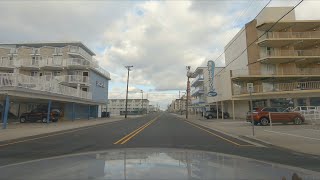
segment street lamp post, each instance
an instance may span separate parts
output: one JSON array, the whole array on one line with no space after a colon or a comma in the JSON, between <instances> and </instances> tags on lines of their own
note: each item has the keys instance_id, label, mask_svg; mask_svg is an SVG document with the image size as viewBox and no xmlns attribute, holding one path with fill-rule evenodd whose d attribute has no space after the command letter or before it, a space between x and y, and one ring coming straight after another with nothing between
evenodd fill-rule
<instances>
[{"instance_id":1,"label":"street lamp post","mask_svg":"<svg viewBox=\"0 0 320 180\"><path fill-rule=\"evenodd\" d=\"M190 73L190 69L191 67L190 66L186 66L187 74L187 93L186 108L186 119L188 119L188 109L189 103L190 89L190 78L192 75L191 71Z\"/></svg>"},{"instance_id":2,"label":"street lamp post","mask_svg":"<svg viewBox=\"0 0 320 180\"><path fill-rule=\"evenodd\" d=\"M129 73L131 69L133 66L125 66L125 68L126 68L128 72L127 73L127 83L126 96L125 111L125 118L127 118L127 112L128 98L128 92L129 78Z\"/></svg>"}]
</instances>

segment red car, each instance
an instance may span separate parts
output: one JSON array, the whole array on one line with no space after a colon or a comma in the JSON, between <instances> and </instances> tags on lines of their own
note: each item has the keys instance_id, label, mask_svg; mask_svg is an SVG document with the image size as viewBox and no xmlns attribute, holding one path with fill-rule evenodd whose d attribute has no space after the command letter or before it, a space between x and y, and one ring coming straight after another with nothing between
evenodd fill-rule
<instances>
[{"instance_id":1,"label":"red car","mask_svg":"<svg viewBox=\"0 0 320 180\"><path fill-rule=\"evenodd\" d=\"M253 114L254 125L258 125L259 123L264 126L268 125L270 123L269 112L272 114L270 114L272 122L273 123L285 123L292 122L297 125L298 125L302 124L305 120L303 116L299 113L297 112L293 112L289 111L284 108L274 107L266 107L264 108L257 108L254 110L252 114ZM251 122L251 114L249 111L246 118L248 122Z\"/></svg>"}]
</instances>

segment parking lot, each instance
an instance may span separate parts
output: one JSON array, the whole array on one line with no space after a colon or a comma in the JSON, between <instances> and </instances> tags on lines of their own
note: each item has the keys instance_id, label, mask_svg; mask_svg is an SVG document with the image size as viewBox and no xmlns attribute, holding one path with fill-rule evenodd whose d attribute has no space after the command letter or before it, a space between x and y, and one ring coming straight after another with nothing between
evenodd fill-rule
<instances>
[{"instance_id":1,"label":"parking lot","mask_svg":"<svg viewBox=\"0 0 320 180\"><path fill-rule=\"evenodd\" d=\"M213 129L232 135L239 137L248 138L261 142L300 152L309 154L320 155L320 125L317 123L312 123L307 121L308 123L304 123L301 125L294 125L291 123L286 124L278 123L273 123L272 126L254 126L255 135L253 137L253 131L252 125L244 120L220 119L205 119L199 116L190 116L189 120L212 129ZM186 116L180 116L184 118Z\"/></svg>"}]
</instances>

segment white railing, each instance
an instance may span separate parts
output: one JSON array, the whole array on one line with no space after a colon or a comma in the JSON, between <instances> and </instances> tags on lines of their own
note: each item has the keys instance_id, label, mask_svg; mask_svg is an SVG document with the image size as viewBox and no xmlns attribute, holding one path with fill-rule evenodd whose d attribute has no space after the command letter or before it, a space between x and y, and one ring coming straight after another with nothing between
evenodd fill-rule
<instances>
[{"instance_id":1,"label":"white railing","mask_svg":"<svg viewBox=\"0 0 320 180\"><path fill-rule=\"evenodd\" d=\"M67 65L63 62L66 62L62 59L46 58L44 58L40 61L39 66L42 67L46 66L57 67L63 67Z\"/></svg>"},{"instance_id":2,"label":"white railing","mask_svg":"<svg viewBox=\"0 0 320 180\"><path fill-rule=\"evenodd\" d=\"M106 77L110 79L110 73L99 66L98 68L95 68L95 70L102 74Z\"/></svg>"},{"instance_id":3,"label":"white railing","mask_svg":"<svg viewBox=\"0 0 320 180\"><path fill-rule=\"evenodd\" d=\"M64 60L66 60L66 65L69 66L84 66L89 67L90 65L90 61L86 60L87 59L75 58L69 58Z\"/></svg>"},{"instance_id":4,"label":"white railing","mask_svg":"<svg viewBox=\"0 0 320 180\"><path fill-rule=\"evenodd\" d=\"M15 60L4 59L0 59L0 67L14 68L13 67L15 66L14 61Z\"/></svg>"},{"instance_id":5,"label":"white railing","mask_svg":"<svg viewBox=\"0 0 320 180\"><path fill-rule=\"evenodd\" d=\"M196 76L191 82L191 87L196 81L203 80L204 80L204 78L203 74L200 74Z\"/></svg>"},{"instance_id":6,"label":"white railing","mask_svg":"<svg viewBox=\"0 0 320 180\"><path fill-rule=\"evenodd\" d=\"M21 59L20 61L20 65L23 67L30 67L39 68L40 66L40 60L30 59Z\"/></svg>"},{"instance_id":7,"label":"white railing","mask_svg":"<svg viewBox=\"0 0 320 180\"><path fill-rule=\"evenodd\" d=\"M319 89L320 91L320 81L309 81L307 82L303 82L283 83L266 83L262 85L254 85L254 92L252 93L274 92L289 91L293 91L308 90ZM235 85L233 87L233 91L234 95L246 94L250 94L247 91L247 87L243 87Z\"/></svg>"},{"instance_id":8,"label":"white railing","mask_svg":"<svg viewBox=\"0 0 320 180\"><path fill-rule=\"evenodd\" d=\"M80 47L76 46L69 46L69 51L67 52L72 53L78 54L82 56L86 59L90 61L92 60L92 56Z\"/></svg>"},{"instance_id":9,"label":"white railing","mask_svg":"<svg viewBox=\"0 0 320 180\"><path fill-rule=\"evenodd\" d=\"M64 75L60 76L57 76L54 78L61 82L71 83L80 84L89 84L89 78L88 76L74 75Z\"/></svg>"},{"instance_id":10,"label":"white railing","mask_svg":"<svg viewBox=\"0 0 320 180\"><path fill-rule=\"evenodd\" d=\"M195 98L197 99L192 99L191 102L193 104L205 103L205 99L203 98Z\"/></svg>"},{"instance_id":11,"label":"white railing","mask_svg":"<svg viewBox=\"0 0 320 180\"><path fill-rule=\"evenodd\" d=\"M252 69L249 71L248 69L244 69L232 70L232 77L244 76L255 75L320 75L320 68L282 68L284 69L272 70L268 70Z\"/></svg>"},{"instance_id":12,"label":"white railing","mask_svg":"<svg viewBox=\"0 0 320 180\"><path fill-rule=\"evenodd\" d=\"M74 93L78 90L77 89L66 86L60 85L57 81L53 80L52 81L48 81L44 78L29 76L24 75L20 74L13 74L4 73L0 74L0 87L7 87L9 86L18 87L35 90L64 95L88 99L92 99L92 94L89 92L81 91L80 89L80 96L78 93Z\"/></svg>"},{"instance_id":13,"label":"white railing","mask_svg":"<svg viewBox=\"0 0 320 180\"><path fill-rule=\"evenodd\" d=\"M310 31L308 32L269 32L264 35L264 38L268 39L271 38L302 38L320 38L320 31Z\"/></svg>"},{"instance_id":14,"label":"white railing","mask_svg":"<svg viewBox=\"0 0 320 180\"><path fill-rule=\"evenodd\" d=\"M192 95L198 92L199 93L204 93L204 88L202 87L198 87L194 89L191 91L191 93Z\"/></svg>"},{"instance_id":15,"label":"white railing","mask_svg":"<svg viewBox=\"0 0 320 180\"><path fill-rule=\"evenodd\" d=\"M263 53L261 53L261 56L265 58L266 57L283 56L315 56L320 56L320 50L268 50Z\"/></svg>"}]
</instances>

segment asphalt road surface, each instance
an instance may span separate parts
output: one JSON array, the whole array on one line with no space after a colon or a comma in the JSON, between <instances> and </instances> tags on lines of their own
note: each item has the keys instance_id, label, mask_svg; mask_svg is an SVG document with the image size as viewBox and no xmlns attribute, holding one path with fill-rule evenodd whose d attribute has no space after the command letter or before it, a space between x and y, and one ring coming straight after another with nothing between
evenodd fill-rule
<instances>
[{"instance_id":1,"label":"asphalt road surface","mask_svg":"<svg viewBox=\"0 0 320 180\"><path fill-rule=\"evenodd\" d=\"M225 153L235 155L294 166L300 167L311 170L320 171L320 157L316 156L298 153L275 147L259 147L254 145L204 127L184 120L168 113L155 113L142 117L130 119L94 126L45 135L10 141L0 143L0 166L21 162L49 157L84 152L123 148L141 148L145 147L160 148L177 148L201 150Z\"/></svg>"}]
</instances>

